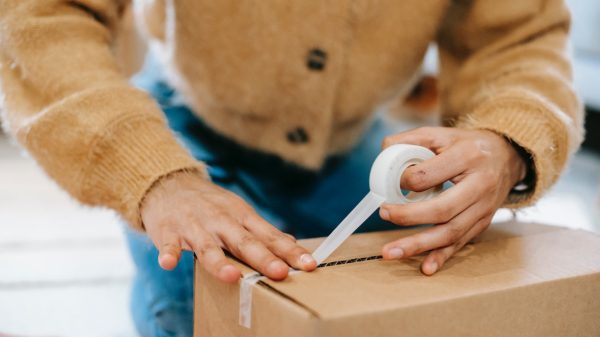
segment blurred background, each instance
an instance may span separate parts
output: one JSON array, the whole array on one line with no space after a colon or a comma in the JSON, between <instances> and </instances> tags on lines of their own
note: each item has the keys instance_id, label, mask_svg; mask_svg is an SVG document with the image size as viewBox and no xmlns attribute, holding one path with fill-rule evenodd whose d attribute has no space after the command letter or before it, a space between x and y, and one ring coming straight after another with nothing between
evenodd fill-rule
<instances>
[{"instance_id":1,"label":"blurred background","mask_svg":"<svg viewBox=\"0 0 600 337\"><path fill-rule=\"evenodd\" d=\"M72 200L44 175L42 171L4 135L0 134L0 337L5 333L27 336L94 336L137 337L129 315L129 291L133 268L115 215L109 211L82 207ZM583 147L576 155L562 179L536 206L520 211L517 215L518 219L600 232L600 20L600 0L569 0L573 13L573 46L576 86L586 105L587 114L586 121L587 136ZM435 88L436 56L434 49L428 54L424 66L424 78L410 100L392 103L390 116L409 118L407 122L398 122L401 130L429 122L436 111ZM125 24L119 48L124 69L129 73L135 72L145 52L145 48L138 38L129 18ZM505 210L498 213L496 220L511 218L512 214Z\"/></svg>"}]
</instances>

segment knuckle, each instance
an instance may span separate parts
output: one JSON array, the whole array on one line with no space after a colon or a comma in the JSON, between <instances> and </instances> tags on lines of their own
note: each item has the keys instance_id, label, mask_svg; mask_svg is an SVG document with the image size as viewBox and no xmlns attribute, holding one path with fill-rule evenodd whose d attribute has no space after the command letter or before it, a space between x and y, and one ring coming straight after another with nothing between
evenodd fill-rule
<instances>
[{"instance_id":1,"label":"knuckle","mask_svg":"<svg viewBox=\"0 0 600 337\"><path fill-rule=\"evenodd\" d=\"M439 246L441 247L445 247L454 246L458 241L453 238L449 236L443 240L441 245Z\"/></svg>"},{"instance_id":2,"label":"knuckle","mask_svg":"<svg viewBox=\"0 0 600 337\"><path fill-rule=\"evenodd\" d=\"M278 235L277 231L272 230L268 230L262 235L261 236L261 241L262 241L269 244L277 242L281 240L283 238L279 235Z\"/></svg>"},{"instance_id":3,"label":"knuckle","mask_svg":"<svg viewBox=\"0 0 600 337\"><path fill-rule=\"evenodd\" d=\"M449 251L447 247L439 249L437 249L431 253L433 259L439 264L439 268L441 268L448 258L452 255L452 251Z\"/></svg>"},{"instance_id":4,"label":"knuckle","mask_svg":"<svg viewBox=\"0 0 600 337\"><path fill-rule=\"evenodd\" d=\"M229 212L228 212L224 209L220 207L217 207L212 210L212 214L210 215L210 219L211 219L215 222L222 222L231 220L231 216ZM195 218L199 218L196 215Z\"/></svg>"},{"instance_id":5,"label":"knuckle","mask_svg":"<svg viewBox=\"0 0 600 337\"><path fill-rule=\"evenodd\" d=\"M416 129L416 132L431 135L429 134L433 134L435 132L435 128L430 126L424 126Z\"/></svg>"},{"instance_id":6,"label":"knuckle","mask_svg":"<svg viewBox=\"0 0 600 337\"><path fill-rule=\"evenodd\" d=\"M434 218L438 223L442 223L447 222L452 219L453 215L453 207L449 205L441 204L442 205L437 205L434 209L434 214L435 214Z\"/></svg>"},{"instance_id":7,"label":"knuckle","mask_svg":"<svg viewBox=\"0 0 600 337\"><path fill-rule=\"evenodd\" d=\"M452 206L443 206L440 214L442 218L442 221L447 222L451 220L454 216L454 210Z\"/></svg>"},{"instance_id":8,"label":"knuckle","mask_svg":"<svg viewBox=\"0 0 600 337\"><path fill-rule=\"evenodd\" d=\"M487 229L490 224L491 220L495 214L496 213L496 209L492 203L488 204L490 205L485 206L486 208L483 212L482 218L486 219L484 223L481 224L481 228L486 229Z\"/></svg>"},{"instance_id":9,"label":"knuckle","mask_svg":"<svg viewBox=\"0 0 600 337\"><path fill-rule=\"evenodd\" d=\"M243 223L260 223L262 219L255 209L248 205L245 201L241 200L241 204L239 208L242 213L240 217Z\"/></svg>"},{"instance_id":10,"label":"knuckle","mask_svg":"<svg viewBox=\"0 0 600 337\"><path fill-rule=\"evenodd\" d=\"M233 203L237 206L245 205L246 203L242 197L241 197L237 194L230 191L224 188L223 193L224 201L229 203Z\"/></svg>"},{"instance_id":11,"label":"knuckle","mask_svg":"<svg viewBox=\"0 0 600 337\"><path fill-rule=\"evenodd\" d=\"M462 240L458 240L460 241L455 242L451 245L452 249L448 256L449 257L456 253L460 251L466 243L466 241Z\"/></svg>"},{"instance_id":12,"label":"knuckle","mask_svg":"<svg viewBox=\"0 0 600 337\"><path fill-rule=\"evenodd\" d=\"M407 249L406 249L409 255L419 254L420 253L424 251L424 243L419 240L413 240L408 246L407 244Z\"/></svg>"},{"instance_id":13,"label":"knuckle","mask_svg":"<svg viewBox=\"0 0 600 337\"><path fill-rule=\"evenodd\" d=\"M493 157L493 155L489 148L489 146L487 142L483 141L480 139L475 139L470 142L472 142L472 146L475 150L479 159L489 159Z\"/></svg>"},{"instance_id":14,"label":"knuckle","mask_svg":"<svg viewBox=\"0 0 600 337\"><path fill-rule=\"evenodd\" d=\"M465 153L465 160L467 163L474 164L481 162L481 153L479 150L468 143L465 146L467 150L468 151L464 151Z\"/></svg>"},{"instance_id":15,"label":"knuckle","mask_svg":"<svg viewBox=\"0 0 600 337\"><path fill-rule=\"evenodd\" d=\"M217 249L220 249L217 245L212 242L211 242L207 240L200 242L194 249L197 256L202 258L208 256Z\"/></svg>"},{"instance_id":16,"label":"knuckle","mask_svg":"<svg viewBox=\"0 0 600 337\"><path fill-rule=\"evenodd\" d=\"M491 220L488 220L482 223L484 224L481 225L481 229L478 234L483 232L487 230L490 226L491 224Z\"/></svg>"},{"instance_id":17,"label":"knuckle","mask_svg":"<svg viewBox=\"0 0 600 337\"><path fill-rule=\"evenodd\" d=\"M472 162L481 160L481 159L485 154L485 152L479 141L475 139L467 139L461 141L460 144L465 151L465 159Z\"/></svg>"},{"instance_id":18,"label":"knuckle","mask_svg":"<svg viewBox=\"0 0 600 337\"><path fill-rule=\"evenodd\" d=\"M270 247L272 247L284 245L290 245L291 243L291 239L282 233L277 231L270 231L266 236L264 240L265 240L265 244L266 244Z\"/></svg>"},{"instance_id":19,"label":"knuckle","mask_svg":"<svg viewBox=\"0 0 600 337\"><path fill-rule=\"evenodd\" d=\"M486 170L481 172L481 177L483 186L488 190L495 190L498 184L498 177L497 173L491 170Z\"/></svg>"},{"instance_id":20,"label":"knuckle","mask_svg":"<svg viewBox=\"0 0 600 337\"><path fill-rule=\"evenodd\" d=\"M240 252L253 246L257 244L257 242L256 238L252 235L248 233L244 233L239 239L236 246Z\"/></svg>"},{"instance_id":21,"label":"knuckle","mask_svg":"<svg viewBox=\"0 0 600 337\"><path fill-rule=\"evenodd\" d=\"M468 243L472 240L472 238L466 235L464 235L453 244L454 250L454 252L456 252L460 250Z\"/></svg>"},{"instance_id":22,"label":"knuckle","mask_svg":"<svg viewBox=\"0 0 600 337\"><path fill-rule=\"evenodd\" d=\"M251 247L254 239L248 234L244 234L238 237L229 237L226 241L226 249L231 253L239 258L244 258L249 247Z\"/></svg>"},{"instance_id":23,"label":"knuckle","mask_svg":"<svg viewBox=\"0 0 600 337\"><path fill-rule=\"evenodd\" d=\"M382 147L385 148L386 148L394 144L394 137L392 136L387 136L383 139L382 143Z\"/></svg>"},{"instance_id":24,"label":"knuckle","mask_svg":"<svg viewBox=\"0 0 600 337\"><path fill-rule=\"evenodd\" d=\"M388 210L390 213L390 219L392 222L397 223L402 222L402 221L404 218L404 212L402 212L402 209L398 207L389 207Z\"/></svg>"},{"instance_id":25,"label":"knuckle","mask_svg":"<svg viewBox=\"0 0 600 337\"><path fill-rule=\"evenodd\" d=\"M178 246L178 245L172 242L167 242L160 245L162 246L161 248L166 251L173 251L177 250Z\"/></svg>"},{"instance_id":26,"label":"knuckle","mask_svg":"<svg viewBox=\"0 0 600 337\"><path fill-rule=\"evenodd\" d=\"M407 219L406 214L403 209L402 207L389 207L388 209L390 213L390 220L396 224L400 224Z\"/></svg>"},{"instance_id":27,"label":"knuckle","mask_svg":"<svg viewBox=\"0 0 600 337\"><path fill-rule=\"evenodd\" d=\"M447 226L446 231L446 237L448 241L447 243L446 241L446 245L449 245L458 242L462 236L463 231L459 228L455 226Z\"/></svg>"},{"instance_id":28,"label":"knuckle","mask_svg":"<svg viewBox=\"0 0 600 337\"><path fill-rule=\"evenodd\" d=\"M491 170L486 170L482 171L482 178L489 182L487 183L495 184L495 181L498 175L497 173L490 169Z\"/></svg>"},{"instance_id":29,"label":"knuckle","mask_svg":"<svg viewBox=\"0 0 600 337\"><path fill-rule=\"evenodd\" d=\"M481 153L484 148L483 144L478 137L470 137L466 139L465 140L465 141L471 149L479 153Z\"/></svg>"}]
</instances>

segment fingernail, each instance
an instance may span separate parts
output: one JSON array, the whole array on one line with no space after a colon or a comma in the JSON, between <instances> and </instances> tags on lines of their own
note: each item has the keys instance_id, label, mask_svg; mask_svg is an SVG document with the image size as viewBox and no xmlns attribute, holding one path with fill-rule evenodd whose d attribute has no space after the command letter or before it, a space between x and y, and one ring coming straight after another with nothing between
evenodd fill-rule
<instances>
[{"instance_id":1,"label":"fingernail","mask_svg":"<svg viewBox=\"0 0 600 337\"><path fill-rule=\"evenodd\" d=\"M300 261L301 263L306 266L316 262L313 257L309 254L303 254L302 256L301 254Z\"/></svg>"},{"instance_id":2,"label":"fingernail","mask_svg":"<svg viewBox=\"0 0 600 337\"><path fill-rule=\"evenodd\" d=\"M404 253L402 249L398 247L393 247L395 248L391 248L388 252L390 258L394 259L398 259L402 257Z\"/></svg>"},{"instance_id":3,"label":"fingernail","mask_svg":"<svg viewBox=\"0 0 600 337\"><path fill-rule=\"evenodd\" d=\"M384 208L382 208L380 214L381 218L384 220L389 221L390 218L390 214L388 210Z\"/></svg>"}]
</instances>

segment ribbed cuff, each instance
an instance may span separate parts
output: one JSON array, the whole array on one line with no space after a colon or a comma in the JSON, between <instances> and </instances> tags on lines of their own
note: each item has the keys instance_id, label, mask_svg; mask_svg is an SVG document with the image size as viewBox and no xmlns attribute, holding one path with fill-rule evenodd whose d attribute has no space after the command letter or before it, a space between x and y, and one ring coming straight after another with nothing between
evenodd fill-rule
<instances>
[{"instance_id":1,"label":"ribbed cuff","mask_svg":"<svg viewBox=\"0 0 600 337\"><path fill-rule=\"evenodd\" d=\"M122 120L110 130L108 135L101 140L95 147L93 164L85 175L85 185L81 193L86 194L98 204L110 207L118 211L129 224L136 229L143 230L140 212L140 204L147 192L155 182L162 177L174 172L183 170L195 172L200 176L209 179L204 164L194 159L177 141L162 119L152 116L133 116L127 119Z\"/></svg>"},{"instance_id":2,"label":"ribbed cuff","mask_svg":"<svg viewBox=\"0 0 600 337\"><path fill-rule=\"evenodd\" d=\"M515 208L527 206L538 200L543 194L558 178L568 156L568 132L565 125L552 112L533 100L517 98L508 98L504 97L488 101L478 107L473 112L461 117L454 126L467 129L480 129L493 131L506 137L526 151L531 156L533 167L527 168L534 171L535 179L531 188L523 192L511 192L502 207Z\"/></svg>"}]
</instances>

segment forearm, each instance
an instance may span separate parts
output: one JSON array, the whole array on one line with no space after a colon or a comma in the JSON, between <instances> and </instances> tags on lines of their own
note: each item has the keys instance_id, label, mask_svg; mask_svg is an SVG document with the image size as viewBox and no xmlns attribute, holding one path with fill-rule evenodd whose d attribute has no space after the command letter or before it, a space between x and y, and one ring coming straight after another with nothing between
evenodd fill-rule
<instances>
[{"instance_id":1,"label":"forearm","mask_svg":"<svg viewBox=\"0 0 600 337\"><path fill-rule=\"evenodd\" d=\"M517 207L532 203L556 181L570 154L575 151L582 139L582 109L572 86L571 66L567 51L570 16L562 0L539 0L526 3L508 2L496 7L497 17L488 13L492 2L480 1L475 3L469 12L455 20L456 24L447 26L440 34L440 49L442 58L444 103L446 118L455 126L468 129L486 129L505 136L528 153L531 160L534 179L532 189L527 193L511 193L504 206ZM509 9L515 11L510 15L500 13Z\"/></svg>"},{"instance_id":2,"label":"forearm","mask_svg":"<svg viewBox=\"0 0 600 337\"><path fill-rule=\"evenodd\" d=\"M113 32L119 18L119 3L115 1L94 1L94 6L72 1L37 1L18 0L0 2L0 23L2 30L0 45L0 82L3 93L2 108L7 128L48 173L53 178L74 197L85 203L113 208L135 226L140 227L139 203L148 188L160 177L177 170L188 169L203 172L203 166L194 160L177 142L169 130L159 108L148 95L130 86L119 70L111 50Z\"/></svg>"}]
</instances>

